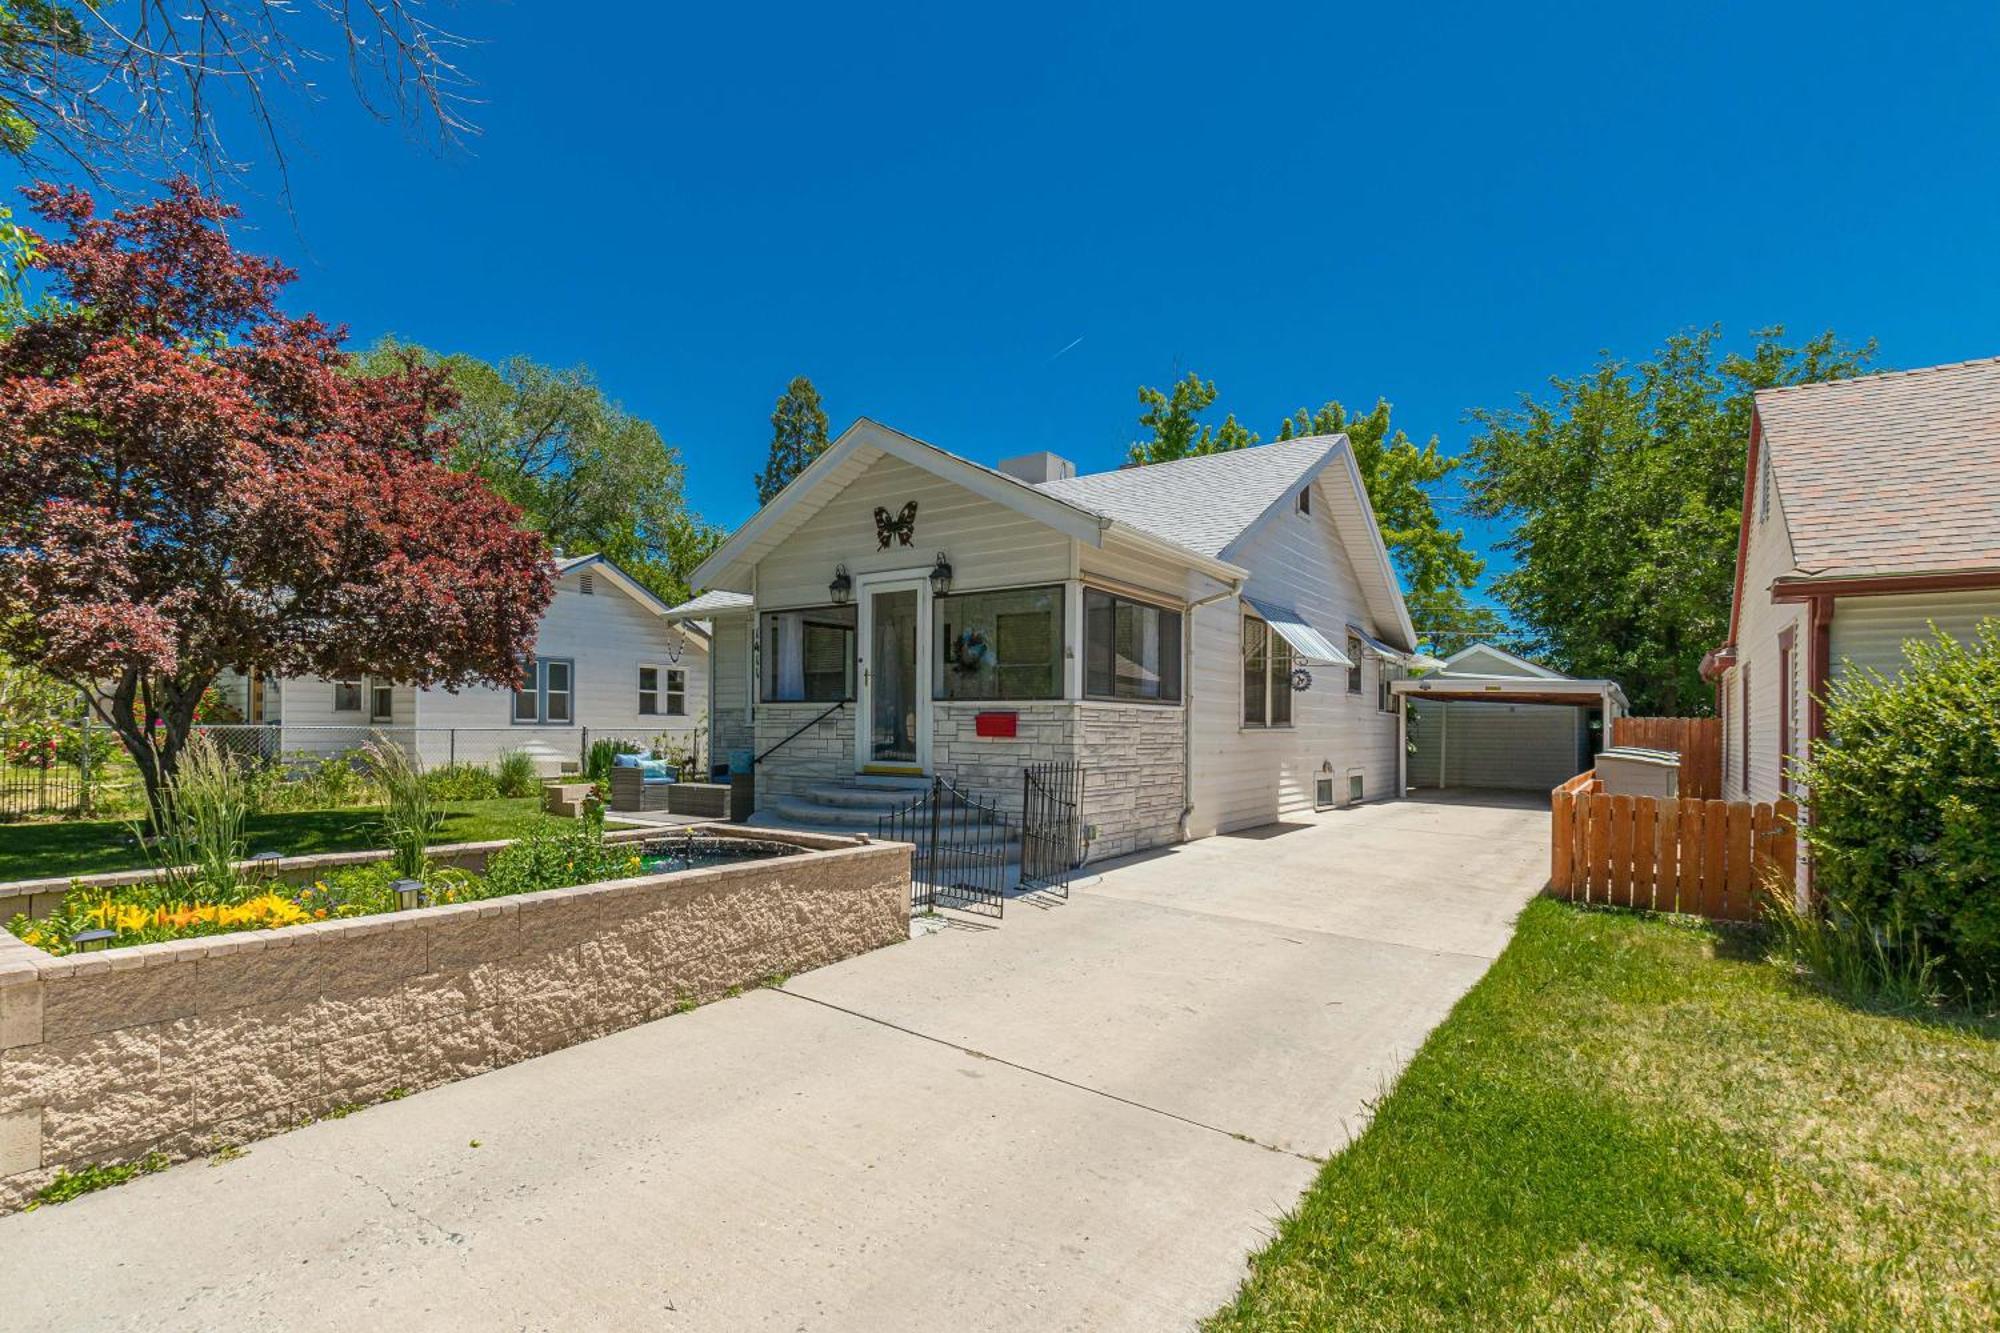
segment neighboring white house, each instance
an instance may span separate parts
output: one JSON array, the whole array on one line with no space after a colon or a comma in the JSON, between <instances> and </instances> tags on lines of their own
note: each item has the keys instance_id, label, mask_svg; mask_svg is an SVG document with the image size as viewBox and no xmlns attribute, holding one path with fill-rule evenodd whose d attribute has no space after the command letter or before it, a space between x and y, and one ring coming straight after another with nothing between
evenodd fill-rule
<instances>
[{"instance_id":1,"label":"neighboring white house","mask_svg":"<svg viewBox=\"0 0 2000 1333\"><path fill-rule=\"evenodd\" d=\"M1024 766L1043 761L1080 760L1087 770L1084 813L1100 856L1265 823L1317 808L1398 794L1397 711L1383 682L1401 675L1415 645L1408 613L1345 436L1322 436L1079 478L1067 461L1043 452L985 467L862 419L731 537L693 576L705 595L675 611L714 620L714 747L755 751L759 809L802 822L851 822L871 779L941 774L977 796L1019 810Z\"/></svg>"},{"instance_id":2,"label":"neighboring white house","mask_svg":"<svg viewBox=\"0 0 2000 1333\"><path fill-rule=\"evenodd\" d=\"M1766 802L1791 791L1793 760L1804 759L1823 728L1822 705L1828 683L1856 665L1894 674L1904 663L1903 644L1938 629L1965 639L1983 619L2000 615L2000 358L1757 392L1749 444L1729 638L1704 661L1704 676L1716 682L1724 735L1724 796Z\"/></svg>"},{"instance_id":3,"label":"neighboring white house","mask_svg":"<svg viewBox=\"0 0 2000 1333\"><path fill-rule=\"evenodd\" d=\"M428 765L457 762L490 763L506 750L526 751L546 774L580 762L586 738L619 737L643 743L662 736L685 748L705 723L708 701L707 626L676 615L668 605L601 555L556 557L556 591L537 632L530 682L519 691L481 687L424 689L366 677L337 681L301 677L277 681L231 674L217 683L226 701L243 722L275 729L276 743L265 748L285 755L339 753L378 733L414 749Z\"/></svg>"},{"instance_id":4,"label":"neighboring white house","mask_svg":"<svg viewBox=\"0 0 2000 1333\"><path fill-rule=\"evenodd\" d=\"M1578 680L1481 641L1447 657L1439 671L1393 687L1410 700L1407 782L1414 788L1475 788L1547 791L1590 767L1608 721L1626 711L1625 696L1615 682Z\"/></svg>"}]
</instances>

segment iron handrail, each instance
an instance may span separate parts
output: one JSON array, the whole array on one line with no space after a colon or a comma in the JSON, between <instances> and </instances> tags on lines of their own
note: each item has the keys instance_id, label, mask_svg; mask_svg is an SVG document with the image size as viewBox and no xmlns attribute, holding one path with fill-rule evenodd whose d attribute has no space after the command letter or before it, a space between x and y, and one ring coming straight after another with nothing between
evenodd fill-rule
<instances>
[{"instance_id":1,"label":"iron handrail","mask_svg":"<svg viewBox=\"0 0 2000 1333\"><path fill-rule=\"evenodd\" d=\"M753 768L759 765L772 754L845 707L846 700L836 702L819 715L753 758L752 764Z\"/></svg>"}]
</instances>

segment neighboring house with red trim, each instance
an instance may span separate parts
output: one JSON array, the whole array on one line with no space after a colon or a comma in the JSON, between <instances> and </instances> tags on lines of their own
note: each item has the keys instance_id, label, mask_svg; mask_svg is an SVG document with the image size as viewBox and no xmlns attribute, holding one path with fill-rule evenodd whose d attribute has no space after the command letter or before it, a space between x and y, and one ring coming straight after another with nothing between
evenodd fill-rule
<instances>
[{"instance_id":1,"label":"neighboring house with red trim","mask_svg":"<svg viewBox=\"0 0 2000 1333\"><path fill-rule=\"evenodd\" d=\"M1894 675L1905 662L1903 644L1939 630L1966 639L1984 618L2000 616L2000 357L1977 361L1757 392L1747 462L1729 639L1703 662L1703 675L1716 683L1723 722L1725 797L1768 802L1791 789L1792 767L1824 730L1821 703L1830 680L1858 666Z\"/></svg>"}]
</instances>

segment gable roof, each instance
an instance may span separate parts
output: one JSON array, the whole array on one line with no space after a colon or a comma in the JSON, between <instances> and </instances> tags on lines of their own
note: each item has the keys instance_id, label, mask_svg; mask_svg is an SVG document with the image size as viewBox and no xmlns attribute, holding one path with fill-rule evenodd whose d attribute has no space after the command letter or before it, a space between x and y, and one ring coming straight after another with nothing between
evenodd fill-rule
<instances>
[{"instance_id":1,"label":"gable roof","mask_svg":"<svg viewBox=\"0 0 2000 1333\"><path fill-rule=\"evenodd\" d=\"M677 615L677 610L603 555L594 553L575 556L557 556L552 562L558 579L586 571L603 574L609 582L649 612L664 618Z\"/></svg>"},{"instance_id":2,"label":"gable roof","mask_svg":"<svg viewBox=\"0 0 2000 1333\"><path fill-rule=\"evenodd\" d=\"M1402 640L1402 652L1415 648L1415 636L1402 593L1346 434L1321 435L1042 483L1036 488L1106 514L1122 522L1227 560L1235 559L1250 537L1275 515L1290 510L1294 496L1330 469L1341 472L1349 485L1329 495L1334 522L1354 564L1364 595L1384 632Z\"/></svg>"},{"instance_id":3,"label":"gable roof","mask_svg":"<svg viewBox=\"0 0 2000 1333\"><path fill-rule=\"evenodd\" d=\"M1763 391L1755 395L1756 429L1782 504L1799 572L1813 577L1870 577L2000 569L2000 357ZM1754 497L1754 474L1745 493Z\"/></svg>"},{"instance_id":4,"label":"gable roof","mask_svg":"<svg viewBox=\"0 0 2000 1333\"><path fill-rule=\"evenodd\" d=\"M1223 556L1263 515L1322 467L1345 439L1342 435L1312 437L1044 482L1037 489L1215 556Z\"/></svg>"},{"instance_id":5,"label":"gable roof","mask_svg":"<svg viewBox=\"0 0 2000 1333\"><path fill-rule=\"evenodd\" d=\"M768 554L884 455L896 457L1090 545L1102 546L1107 534L1227 582L1241 579L1248 571L1176 540L1046 492L1027 482L973 462L866 418L859 418L775 497L719 546L689 577L693 587L741 590L747 567Z\"/></svg>"},{"instance_id":6,"label":"gable roof","mask_svg":"<svg viewBox=\"0 0 2000 1333\"><path fill-rule=\"evenodd\" d=\"M1507 674L1517 674L1527 677L1552 680L1571 679L1563 674L1483 641L1478 641L1452 654L1443 660L1439 674L1465 675L1482 674L1472 670L1480 656L1493 659L1504 667L1513 669Z\"/></svg>"}]
</instances>

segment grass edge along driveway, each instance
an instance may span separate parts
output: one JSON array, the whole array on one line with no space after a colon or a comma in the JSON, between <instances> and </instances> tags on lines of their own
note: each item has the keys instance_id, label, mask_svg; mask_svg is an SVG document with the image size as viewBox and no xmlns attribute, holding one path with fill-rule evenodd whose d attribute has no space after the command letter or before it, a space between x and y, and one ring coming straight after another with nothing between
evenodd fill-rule
<instances>
[{"instance_id":1,"label":"grass edge along driveway","mask_svg":"<svg viewBox=\"0 0 2000 1333\"><path fill-rule=\"evenodd\" d=\"M1806 989L1762 960L1758 936L1749 930L1588 910L1542 898L1528 905L1511 946L1423 1046L1362 1136L1330 1162L1261 1255L1233 1304L1211 1318L1211 1330L1572 1327L1989 1328L2000 1309L2000 1270L1990 1259L2000 1226L2000 1024L1954 1024L1865 1013Z\"/></svg>"},{"instance_id":2,"label":"grass edge along driveway","mask_svg":"<svg viewBox=\"0 0 2000 1333\"><path fill-rule=\"evenodd\" d=\"M130 824L114 820L0 824L0 882L60 876L85 875L146 868L151 863L130 838ZM381 811L375 807L352 807L252 815L246 825L246 854L270 850L294 856L381 848ZM539 816L540 798L532 796L443 803L445 818L433 841L435 845L514 838Z\"/></svg>"}]
</instances>

